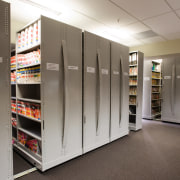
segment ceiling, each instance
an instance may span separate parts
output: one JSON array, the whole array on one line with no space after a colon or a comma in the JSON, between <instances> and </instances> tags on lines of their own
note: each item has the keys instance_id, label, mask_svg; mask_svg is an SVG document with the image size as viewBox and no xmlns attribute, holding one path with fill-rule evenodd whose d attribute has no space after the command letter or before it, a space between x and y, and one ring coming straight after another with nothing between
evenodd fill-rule
<instances>
[{"instance_id":1,"label":"ceiling","mask_svg":"<svg viewBox=\"0 0 180 180\"><path fill-rule=\"evenodd\" d=\"M128 46L132 46L141 45L149 43L159 42L176 39L180 39L180 0L50 0L4 0L11 3L11 16L12 26L16 26L24 25L37 18L42 14L63 22L67 23L110 39L119 42Z\"/></svg>"}]
</instances>

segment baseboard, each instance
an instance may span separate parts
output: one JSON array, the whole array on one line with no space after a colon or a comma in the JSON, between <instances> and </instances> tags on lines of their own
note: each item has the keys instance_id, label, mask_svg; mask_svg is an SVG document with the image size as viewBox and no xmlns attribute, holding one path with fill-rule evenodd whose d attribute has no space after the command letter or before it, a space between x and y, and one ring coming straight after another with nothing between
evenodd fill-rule
<instances>
[{"instance_id":1,"label":"baseboard","mask_svg":"<svg viewBox=\"0 0 180 180\"><path fill-rule=\"evenodd\" d=\"M73 159L81 155L82 155L82 149L79 149L78 151L72 154L65 156L63 156L53 161L46 163L42 164L42 171L45 171L51 168L61 164L68 161Z\"/></svg>"},{"instance_id":2,"label":"baseboard","mask_svg":"<svg viewBox=\"0 0 180 180\"><path fill-rule=\"evenodd\" d=\"M105 141L98 142L90 146L84 146L83 150L83 154L84 154L95 149L104 145L110 142L109 139L110 138L103 140Z\"/></svg>"},{"instance_id":3,"label":"baseboard","mask_svg":"<svg viewBox=\"0 0 180 180\"><path fill-rule=\"evenodd\" d=\"M111 142L116 140L120 138L129 134L129 130L127 128L127 130L120 133L114 136L111 136L110 139Z\"/></svg>"}]
</instances>

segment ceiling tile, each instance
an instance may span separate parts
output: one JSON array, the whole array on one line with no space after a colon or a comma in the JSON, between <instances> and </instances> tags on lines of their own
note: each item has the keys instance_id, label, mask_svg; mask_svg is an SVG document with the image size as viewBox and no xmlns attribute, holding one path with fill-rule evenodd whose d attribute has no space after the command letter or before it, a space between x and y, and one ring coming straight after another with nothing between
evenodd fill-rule
<instances>
[{"instance_id":1,"label":"ceiling tile","mask_svg":"<svg viewBox=\"0 0 180 180\"><path fill-rule=\"evenodd\" d=\"M167 0L167 1L173 9L178 10L176 9L180 9L180 0Z\"/></svg>"},{"instance_id":2,"label":"ceiling tile","mask_svg":"<svg viewBox=\"0 0 180 180\"><path fill-rule=\"evenodd\" d=\"M141 45L144 43L142 41L134 39L129 40L128 41L126 40L122 41L124 40L120 40L119 42L128 46L132 47L133 46Z\"/></svg>"},{"instance_id":3,"label":"ceiling tile","mask_svg":"<svg viewBox=\"0 0 180 180\"><path fill-rule=\"evenodd\" d=\"M176 33L167 34L166 37L168 40L180 39L180 32Z\"/></svg>"},{"instance_id":4,"label":"ceiling tile","mask_svg":"<svg viewBox=\"0 0 180 180\"><path fill-rule=\"evenodd\" d=\"M180 18L180 10L177 10L176 12L179 16Z\"/></svg>"},{"instance_id":5,"label":"ceiling tile","mask_svg":"<svg viewBox=\"0 0 180 180\"><path fill-rule=\"evenodd\" d=\"M143 21L146 24L155 32L161 35L164 35L172 33L180 32L180 19L173 13L169 13L156 17Z\"/></svg>"},{"instance_id":6,"label":"ceiling tile","mask_svg":"<svg viewBox=\"0 0 180 180\"><path fill-rule=\"evenodd\" d=\"M171 10L167 4L166 4L164 0L138 0L134 1L130 0L109 0L115 3L119 6L123 8L124 9L126 9L129 13L133 15L139 19L144 19L155 16L171 11Z\"/></svg>"},{"instance_id":7,"label":"ceiling tile","mask_svg":"<svg viewBox=\"0 0 180 180\"><path fill-rule=\"evenodd\" d=\"M134 34L146 31L151 30L149 28L142 23L141 22L138 22L134 23L124 27L124 29L130 30L128 31L132 34Z\"/></svg>"},{"instance_id":8,"label":"ceiling tile","mask_svg":"<svg viewBox=\"0 0 180 180\"><path fill-rule=\"evenodd\" d=\"M145 39L140 40L146 44L149 43L161 42L165 41L162 37L158 36L149 38Z\"/></svg>"},{"instance_id":9,"label":"ceiling tile","mask_svg":"<svg viewBox=\"0 0 180 180\"><path fill-rule=\"evenodd\" d=\"M137 21L137 20L124 11L118 8L118 7L111 3L107 0L90 0L92 1L84 0L75 0L77 1L72 0L68 0L69 5L75 10L78 12L90 17L98 21L110 26L120 26L129 24Z\"/></svg>"}]
</instances>

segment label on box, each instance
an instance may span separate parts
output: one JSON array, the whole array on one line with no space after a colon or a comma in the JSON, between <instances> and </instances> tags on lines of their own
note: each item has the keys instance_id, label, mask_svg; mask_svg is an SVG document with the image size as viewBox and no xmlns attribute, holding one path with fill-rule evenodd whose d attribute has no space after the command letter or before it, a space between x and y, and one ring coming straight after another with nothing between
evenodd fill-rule
<instances>
[{"instance_id":1,"label":"label on box","mask_svg":"<svg viewBox=\"0 0 180 180\"><path fill-rule=\"evenodd\" d=\"M119 75L119 71L113 71L114 76L115 75Z\"/></svg>"},{"instance_id":2,"label":"label on box","mask_svg":"<svg viewBox=\"0 0 180 180\"><path fill-rule=\"evenodd\" d=\"M105 75L108 75L108 69L101 69L101 73Z\"/></svg>"},{"instance_id":3,"label":"label on box","mask_svg":"<svg viewBox=\"0 0 180 180\"><path fill-rule=\"evenodd\" d=\"M87 67L87 72L90 73L95 73L95 68L93 67Z\"/></svg>"},{"instance_id":4,"label":"label on box","mask_svg":"<svg viewBox=\"0 0 180 180\"><path fill-rule=\"evenodd\" d=\"M164 79L171 79L171 76L164 76Z\"/></svg>"},{"instance_id":5,"label":"label on box","mask_svg":"<svg viewBox=\"0 0 180 180\"><path fill-rule=\"evenodd\" d=\"M68 69L71 70L78 70L80 68L77 66L68 66Z\"/></svg>"},{"instance_id":6,"label":"label on box","mask_svg":"<svg viewBox=\"0 0 180 180\"><path fill-rule=\"evenodd\" d=\"M59 71L59 64L53 63L48 63L46 64L47 66L47 70L50 70Z\"/></svg>"},{"instance_id":7,"label":"label on box","mask_svg":"<svg viewBox=\"0 0 180 180\"><path fill-rule=\"evenodd\" d=\"M150 77L144 77L144 81L150 81Z\"/></svg>"},{"instance_id":8,"label":"label on box","mask_svg":"<svg viewBox=\"0 0 180 180\"><path fill-rule=\"evenodd\" d=\"M0 63L3 63L3 57L0 57Z\"/></svg>"},{"instance_id":9,"label":"label on box","mask_svg":"<svg viewBox=\"0 0 180 180\"><path fill-rule=\"evenodd\" d=\"M180 75L179 75L175 78L180 79Z\"/></svg>"},{"instance_id":10,"label":"label on box","mask_svg":"<svg viewBox=\"0 0 180 180\"><path fill-rule=\"evenodd\" d=\"M124 76L129 76L128 72L124 72Z\"/></svg>"}]
</instances>

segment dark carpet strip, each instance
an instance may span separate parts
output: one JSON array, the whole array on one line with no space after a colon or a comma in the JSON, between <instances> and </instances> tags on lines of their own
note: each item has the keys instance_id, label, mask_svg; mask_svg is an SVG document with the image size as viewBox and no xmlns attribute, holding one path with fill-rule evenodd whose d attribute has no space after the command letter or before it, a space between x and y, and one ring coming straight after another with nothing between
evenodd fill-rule
<instances>
[{"instance_id":1,"label":"dark carpet strip","mask_svg":"<svg viewBox=\"0 0 180 180\"><path fill-rule=\"evenodd\" d=\"M13 151L13 167L14 175L15 175L22 172L32 168L33 166L21 156L15 151Z\"/></svg>"},{"instance_id":2,"label":"dark carpet strip","mask_svg":"<svg viewBox=\"0 0 180 180\"><path fill-rule=\"evenodd\" d=\"M130 132L129 136L127 136L107 145L93 151L75 159L58 166L47 171L43 173L37 171L18 179L19 180L31 180L35 179L42 180L180 180L180 125L164 123L155 121L151 121L143 120L143 130L136 132Z\"/></svg>"}]
</instances>

